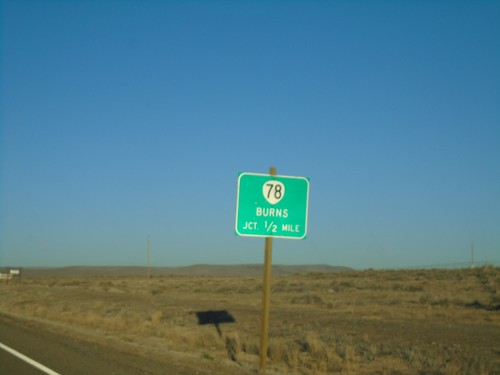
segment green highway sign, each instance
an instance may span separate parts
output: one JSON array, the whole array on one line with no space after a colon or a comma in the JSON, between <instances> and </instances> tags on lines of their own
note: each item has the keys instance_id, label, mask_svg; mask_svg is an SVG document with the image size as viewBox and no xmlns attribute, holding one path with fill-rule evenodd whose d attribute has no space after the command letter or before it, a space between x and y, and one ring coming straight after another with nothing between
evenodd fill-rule
<instances>
[{"instance_id":1,"label":"green highway sign","mask_svg":"<svg viewBox=\"0 0 500 375\"><path fill-rule=\"evenodd\" d=\"M250 173L241 173L238 177L238 184L235 231L237 235L244 236L288 238L293 239L305 239L307 232L308 197L309 193L309 180L304 177L297 177Z\"/></svg>"}]
</instances>

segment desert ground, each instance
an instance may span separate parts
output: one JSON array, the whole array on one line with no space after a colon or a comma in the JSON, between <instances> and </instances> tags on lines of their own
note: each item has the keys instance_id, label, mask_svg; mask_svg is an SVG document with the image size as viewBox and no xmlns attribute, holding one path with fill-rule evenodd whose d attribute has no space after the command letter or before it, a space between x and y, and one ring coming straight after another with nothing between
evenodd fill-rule
<instances>
[{"instance_id":1,"label":"desert ground","mask_svg":"<svg viewBox=\"0 0 500 375\"><path fill-rule=\"evenodd\" d=\"M359 271L328 268L287 269L276 266L273 270L267 373L272 374L451 374L500 374L500 268L490 266L471 269L441 270L371 270ZM154 268L150 279L144 268L80 268L24 270L20 280L1 281L0 286L0 314L39 324L49 329L103 345L115 345L127 350L166 361L186 362L206 373L221 374L254 374L258 372L262 290L261 266L247 267L197 268L162 271Z\"/></svg>"}]
</instances>

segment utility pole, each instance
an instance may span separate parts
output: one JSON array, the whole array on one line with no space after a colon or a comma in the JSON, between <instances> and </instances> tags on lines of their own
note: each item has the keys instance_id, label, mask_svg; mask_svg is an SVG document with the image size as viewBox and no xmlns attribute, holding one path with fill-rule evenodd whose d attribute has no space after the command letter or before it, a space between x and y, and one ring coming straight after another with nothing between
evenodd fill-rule
<instances>
[{"instance_id":1,"label":"utility pole","mask_svg":"<svg viewBox=\"0 0 500 375\"><path fill-rule=\"evenodd\" d=\"M472 241L471 243L471 268L475 268L474 255L474 246Z\"/></svg>"},{"instance_id":2,"label":"utility pole","mask_svg":"<svg viewBox=\"0 0 500 375\"><path fill-rule=\"evenodd\" d=\"M147 239L147 276L149 280L151 277L151 273L150 256L150 237L148 234Z\"/></svg>"}]
</instances>

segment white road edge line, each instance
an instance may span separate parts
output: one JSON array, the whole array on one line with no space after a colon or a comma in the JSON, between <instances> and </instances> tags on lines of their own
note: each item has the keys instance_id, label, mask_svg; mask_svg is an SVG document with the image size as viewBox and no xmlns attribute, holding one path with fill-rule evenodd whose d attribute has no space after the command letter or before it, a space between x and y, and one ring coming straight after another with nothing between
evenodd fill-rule
<instances>
[{"instance_id":1,"label":"white road edge line","mask_svg":"<svg viewBox=\"0 0 500 375\"><path fill-rule=\"evenodd\" d=\"M60 374L35 361L19 352L1 343L0 344L0 348L3 349L13 355L28 363L34 367L44 372L49 375L60 375Z\"/></svg>"}]
</instances>

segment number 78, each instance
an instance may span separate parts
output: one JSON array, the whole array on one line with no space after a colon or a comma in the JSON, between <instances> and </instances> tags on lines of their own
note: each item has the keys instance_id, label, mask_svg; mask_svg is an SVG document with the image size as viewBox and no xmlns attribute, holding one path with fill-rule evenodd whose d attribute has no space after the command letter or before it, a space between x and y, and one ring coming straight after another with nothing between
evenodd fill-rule
<instances>
[{"instance_id":1,"label":"number 78","mask_svg":"<svg viewBox=\"0 0 500 375\"><path fill-rule=\"evenodd\" d=\"M280 184L266 183L266 186L269 187L267 193L267 198L270 198L272 193L274 196L274 198L279 200L282 196L282 185Z\"/></svg>"}]
</instances>

